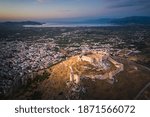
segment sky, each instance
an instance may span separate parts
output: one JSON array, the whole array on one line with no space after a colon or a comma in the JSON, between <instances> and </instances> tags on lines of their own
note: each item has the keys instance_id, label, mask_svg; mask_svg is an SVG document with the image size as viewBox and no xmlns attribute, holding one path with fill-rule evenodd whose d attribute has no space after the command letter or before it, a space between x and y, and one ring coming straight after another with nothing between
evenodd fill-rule
<instances>
[{"instance_id":1,"label":"sky","mask_svg":"<svg viewBox=\"0 0 150 117\"><path fill-rule=\"evenodd\" d=\"M0 20L41 20L62 19L79 19L106 18L126 17L129 16L150 16L150 0L0 0Z\"/></svg>"}]
</instances>

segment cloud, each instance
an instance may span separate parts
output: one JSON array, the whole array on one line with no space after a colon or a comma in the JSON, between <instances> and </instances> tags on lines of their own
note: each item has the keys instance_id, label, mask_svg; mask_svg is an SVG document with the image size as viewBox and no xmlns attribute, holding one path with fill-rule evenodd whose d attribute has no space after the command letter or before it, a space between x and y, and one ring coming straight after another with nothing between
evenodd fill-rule
<instances>
[{"instance_id":1,"label":"cloud","mask_svg":"<svg viewBox=\"0 0 150 117\"><path fill-rule=\"evenodd\" d=\"M46 0L35 0L39 2L44 2Z\"/></svg>"},{"instance_id":2,"label":"cloud","mask_svg":"<svg viewBox=\"0 0 150 117\"><path fill-rule=\"evenodd\" d=\"M110 5L107 7L112 8L119 8L132 7L146 7L148 5L149 7L150 3L150 0L112 0ZM111 0L106 0L109 1Z\"/></svg>"},{"instance_id":3,"label":"cloud","mask_svg":"<svg viewBox=\"0 0 150 117\"><path fill-rule=\"evenodd\" d=\"M121 3L119 4L114 4L109 6L109 8L118 8L129 7L136 6L134 4L130 3Z\"/></svg>"}]
</instances>

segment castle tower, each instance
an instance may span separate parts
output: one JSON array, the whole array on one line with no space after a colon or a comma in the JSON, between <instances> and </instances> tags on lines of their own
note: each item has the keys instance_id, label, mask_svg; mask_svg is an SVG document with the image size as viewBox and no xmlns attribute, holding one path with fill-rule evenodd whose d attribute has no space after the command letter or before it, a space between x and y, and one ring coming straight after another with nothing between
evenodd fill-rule
<instances>
[{"instance_id":1,"label":"castle tower","mask_svg":"<svg viewBox=\"0 0 150 117\"><path fill-rule=\"evenodd\" d=\"M74 78L74 73L72 67L70 65L69 69L70 67L70 82L73 82Z\"/></svg>"}]
</instances>

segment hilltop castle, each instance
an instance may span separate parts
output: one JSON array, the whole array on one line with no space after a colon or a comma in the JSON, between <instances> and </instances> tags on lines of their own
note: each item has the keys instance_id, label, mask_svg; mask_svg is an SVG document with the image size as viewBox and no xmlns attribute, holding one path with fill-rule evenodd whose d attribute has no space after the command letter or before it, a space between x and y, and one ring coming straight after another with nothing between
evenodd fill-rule
<instances>
[{"instance_id":1,"label":"hilltop castle","mask_svg":"<svg viewBox=\"0 0 150 117\"><path fill-rule=\"evenodd\" d=\"M80 83L80 79L81 77L85 77L97 79L101 80L106 79L112 80L114 81L113 75L114 76L120 72L124 70L124 68L123 64L119 63L110 57L109 53L101 51L91 51L86 53L86 52L81 54L81 55L78 56L78 62L83 62L81 61L87 62L98 69L100 68L102 71L106 71L105 73L97 75L94 74L90 75L83 76L79 74L74 73L74 71L71 65L69 68L70 68L70 81L72 82L76 82L74 83L78 84ZM114 69L110 70L111 66L110 67L110 62L114 67Z\"/></svg>"}]
</instances>

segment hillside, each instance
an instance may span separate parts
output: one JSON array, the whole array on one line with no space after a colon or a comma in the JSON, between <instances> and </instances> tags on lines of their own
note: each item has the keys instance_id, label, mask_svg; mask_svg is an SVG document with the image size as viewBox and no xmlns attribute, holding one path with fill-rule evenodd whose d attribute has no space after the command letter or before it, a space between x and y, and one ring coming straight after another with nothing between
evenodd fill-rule
<instances>
[{"instance_id":1,"label":"hillside","mask_svg":"<svg viewBox=\"0 0 150 117\"><path fill-rule=\"evenodd\" d=\"M22 27L24 25L42 25L43 23L32 21L19 21L21 22L17 21L19 22L5 21L7 22L0 22L0 27L13 27L11 26L16 27L20 27L21 26Z\"/></svg>"},{"instance_id":2,"label":"hillside","mask_svg":"<svg viewBox=\"0 0 150 117\"><path fill-rule=\"evenodd\" d=\"M150 24L150 17L146 16L131 16L133 17L128 17L117 19L112 20L111 23L125 25L129 24L127 25L132 24L144 24L142 25Z\"/></svg>"},{"instance_id":3,"label":"hillside","mask_svg":"<svg viewBox=\"0 0 150 117\"><path fill-rule=\"evenodd\" d=\"M75 23L79 23L92 24L109 24L124 25L132 25L130 24L134 25L132 24L137 25L149 25L150 23L150 17L148 16L133 16L129 17L117 18L105 18L91 19L86 20L78 22Z\"/></svg>"},{"instance_id":4,"label":"hillside","mask_svg":"<svg viewBox=\"0 0 150 117\"><path fill-rule=\"evenodd\" d=\"M46 79L31 83L32 84L22 90L14 96L14 99L135 99L135 98L141 90L143 88L150 82L149 78L150 74L149 70L142 66L133 62L125 60L126 59L114 58L119 62L124 64L124 70L116 75L114 76L115 80L114 84L110 83L108 79L101 80L97 79L92 79L88 77L82 77L80 84L81 85L74 85L74 83L69 83L69 78L70 70L68 66L74 64L73 67L74 71L76 68L76 75L78 71L83 76L92 74L94 76L97 74L104 74L105 70L101 71L100 71L87 62L77 62L77 56L74 56L62 62L55 65L48 69L47 68L47 72L49 72L50 76ZM147 88L146 92L142 92L142 98L138 97L137 99L149 99L149 95L150 93L148 89ZM108 70L112 71L115 67L112 63L111 65L111 69ZM75 91L78 86L80 86L81 91ZM84 67L89 65L90 69L86 67Z\"/></svg>"}]
</instances>

